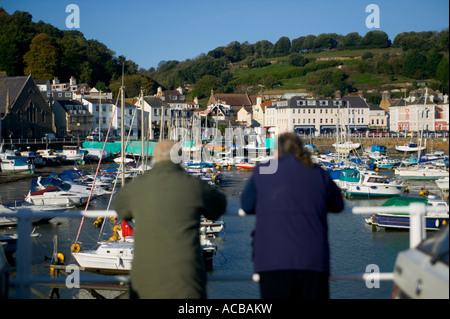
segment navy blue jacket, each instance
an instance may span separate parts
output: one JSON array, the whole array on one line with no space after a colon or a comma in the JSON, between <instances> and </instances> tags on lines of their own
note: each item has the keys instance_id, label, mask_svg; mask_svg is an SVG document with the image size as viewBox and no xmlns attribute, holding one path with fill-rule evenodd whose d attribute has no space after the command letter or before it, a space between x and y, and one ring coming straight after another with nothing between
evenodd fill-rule
<instances>
[{"instance_id":1,"label":"navy blue jacket","mask_svg":"<svg viewBox=\"0 0 450 319\"><path fill-rule=\"evenodd\" d=\"M242 208L247 214L256 213L256 225L253 243L254 263L255 272L278 270L310 270L329 274L329 253L327 212L339 212L343 210L344 204L340 189L332 180L327 172L318 166L308 167L299 161L291 154L287 154L278 159L278 168L274 174L261 174L261 166L256 167L242 194L241 202Z\"/></svg>"}]
</instances>

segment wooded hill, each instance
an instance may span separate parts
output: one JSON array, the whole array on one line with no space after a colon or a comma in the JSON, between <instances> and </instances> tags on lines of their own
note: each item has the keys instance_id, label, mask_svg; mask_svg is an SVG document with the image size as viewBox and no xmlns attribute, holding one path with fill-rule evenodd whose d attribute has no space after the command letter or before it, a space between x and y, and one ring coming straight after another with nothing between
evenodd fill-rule
<instances>
[{"instance_id":1,"label":"wooded hill","mask_svg":"<svg viewBox=\"0 0 450 319\"><path fill-rule=\"evenodd\" d=\"M264 39L253 44L247 42L241 43L236 41L184 61L161 61L156 69L143 70L134 62L116 54L97 40L87 40L80 31L63 31L41 21L34 23L30 13L17 11L10 15L0 7L0 71L4 71L10 76L32 74L35 79L51 79L55 76L66 82L72 75L80 82L85 82L104 91L109 89L115 94L119 89L123 62L125 66L125 84L128 96L137 96L142 85L146 94L154 94L159 84L165 89L172 89L181 86L189 89L188 100L196 96L200 99L208 98L212 88L216 92L255 93L273 90L302 90L321 96L332 96L337 89L345 94L361 90L399 88L414 89L417 84L425 81L429 87L447 93L449 89L449 30L422 32L406 32L399 34L392 41L383 30L368 31L363 37L355 32L344 35L331 33L301 36L292 40L282 36L275 44ZM381 96L373 95L375 104Z\"/></svg>"}]
</instances>

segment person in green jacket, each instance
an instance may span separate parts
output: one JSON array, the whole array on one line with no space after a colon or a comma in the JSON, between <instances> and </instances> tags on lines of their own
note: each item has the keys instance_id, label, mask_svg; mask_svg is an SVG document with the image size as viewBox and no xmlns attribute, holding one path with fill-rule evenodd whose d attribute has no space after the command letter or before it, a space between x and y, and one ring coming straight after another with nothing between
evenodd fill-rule
<instances>
[{"instance_id":1,"label":"person in green jacket","mask_svg":"<svg viewBox=\"0 0 450 319\"><path fill-rule=\"evenodd\" d=\"M194 176L190 176L181 166L172 162L170 158L170 150L174 147L174 143L169 141L161 141L155 146L153 159L154 163L153 168L125 186L114 198L114 206L118 216L124 220L134 220L134 255L132 267L130 274L131 279L130 298L151 299L189 299L206 298L206 272L201 250L199 234L200 220L201 215L212 220L218 219L226 210L226 199L225 195Z\"/></svg>"}]
</instances>

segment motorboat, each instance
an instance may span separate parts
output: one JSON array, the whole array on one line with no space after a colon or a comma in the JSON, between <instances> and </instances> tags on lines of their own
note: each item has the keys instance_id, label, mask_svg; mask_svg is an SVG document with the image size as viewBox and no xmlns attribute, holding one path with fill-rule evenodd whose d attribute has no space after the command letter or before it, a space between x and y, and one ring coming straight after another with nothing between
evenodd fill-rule
<instances>
[{"instance_id":1,"label":"motorboat","mask_svg":"<svg viewBox=\"0 0 450 319\"><path fill-rule=\"evenodd\" d=\"M64 162L75 163L84 163L84 160L85 152L80 151L79 147L70 145L64 145L62 151L58 152L64 156L64 157L62 161Z\"/></svg>"},{"instance_id":2,"label":"motorboat","mask_svg":"<svg viewBox=\"0 0 450 319\"><path fill-rule=\"evenodd\" d=\"M338 153L343 153L345 154L350 152L351 151L358 149L361 145L360 143L355 143L351 141L344 141L346 142L341 142L332 144L333 148L334 146L336 150Z\"/></svg>"},{"instance_id":3,"label":"motorboat","mask_svg":"<svg viewBox=\"0 0 450 319\"><path fill-rule=\"evenodd\" d=\"M425 230L437 230L447 225L449 220L448 203L445 201L429 196L427 198L417 197L407 197L401 196L399 197L391 198L381 205L382 207L387 206L407 206L412 203L423 203L429 207L436 208L435 211L429 210L425 215ZM366 218L366 222L369 224L380 227L388 228L409 229L410 225L410 221L409 214L405 213L375 213L370 217Z\"/></svg>"},{"instance_id":4,"label":"motorboat","mask_svg":"<svg viewBox=\"0 0 450 319\"><path fill-rule=\"evenodd\" d=\"M76 261L84 270L93 272L117 274L123 273L127 274L131 270L134 253L134 237L128 237L123 240L101 242L96 249L92 250L77 251L73 251L72 254Z\"/></svg>"},{"instance_id":5,"label":"motorboat","mask_svg":"<svg viewBox=\"0 0 450 319\"><path fill-rule=\"evenodd\" d=\"M397 256L394 267L393 278L393 282L391 295L393 299L426 299L430 300L443 299L449 300L449 266L448 262L449 258L449 226L447 226L422 241L416 246L400 252Z\"/></svg>"},{"instance_id":6,"label":"motorboat","mask_svg":"<svg viewBox=\"0 0 450 319\"><path fill-rule=\"evenodd\" d=\"M43 158L46 162L46 165L59 165L65 159L65 155L62 154L57 152L53 149L41 149L36 151L36 154Z\"/></svg>"},{"instance_id":7,"label":"motorboat","mask_svg":"<svg viewBox=\"0 0 450 319\"><path fill-rule=\"evenodd\" d=\"M77 244L72 245L72 255L80 266L87 271L105 274L127 274L131 271L134 252L134 238L127 222L122 221L122 226L117 225L114 230L114 236L108 241L100 242L97 248L92 250L80 250L80 246ZM210 266L214 255L217 251L217 247L204 231L199 231L199 238L205 265ZM128 231L124 232L127 227Z\"/></svg>"},{"instance_id":8,"label":"motorboat","mask_svg":"<svg viewBox=\"0 0 450 319\"><path fill-rule=\"evenodd\" d=\"M90 195L88 192L78 192L73 190L70 184L51 178L44 178L40 177L32 179L30 190L25 198L26 202L37 205L73 206L81 206L87 203Z\"/></svg>"},{"instance_id":9,"label":"motorboat","mask_svg":"<svg viewBox=\"0 0 450 319\"><path fill-rule=\"evenodd\" d=\"M400 145L396 145L395 147L397 151L402 152L418 152L419 150L421 151L426 149L426 145L420 146L416 143L406 143L408 144Z\"/></svg>"},{"instance_id":10,"label":"motorboat","mask_svg":"<svg viewBox=\"0 0 450 319\"><path fill-rule=\"evenodd\" d=\"M235 164L235 167L239 169L250 170L252 170L256 165L257 164L247 163L237 163L239 164Z\"/></svg>"},{"instance_id":11,"label":"motorboat","mask_svg":"<svg viewBox=\"0 0 450 319\"><path fill-rule=\"evenodd\" d=\"M59 207L51 205L36 205L29 203L25 201L16 202L7 204L0 205L0 213L11 213L11 215L15 215L20 209L24 209L31 210L31 213L48 212L59 212L76 207L74 206ZM16 226L18 222L17 217L11 216L12 217L6 216L2 216L0 219L0 226ZM33 217L31 222L35 223L47 221L53 217L44 218L40 217Z\"/></svg>"},{"instance_id":12,"label":"motorboat","mask_svg":"<svg viewBox=\"0 0 450 319\"><path fill-rule=\"evenodd\" d=\"M201 218L200 227L200 232L203 233L203 232L208 235L215 235L221 232L224 227L224 221L220 220L210 220L203 217Z\"/></svg>"},{"instance_id":13,"label":"motorboat","mask_svg":"<svg viewBox=\"0 0 450 319\"><path fill-rule=\"evenodd\" d=\"M434 181L441 191L444 196L448 196L449 192L449 176L445 176L447 177L440 178L435 180Z\"/></svg>"},{"instance_id":14,"label":"motorboat","mask_svg":"<svg viewBox=\"0 0 450 319\"><path fill-rule=\"evenodd\" d=\"M442 168L436 167L432 165L414 165L409 167L397 167L394 169L395 175L401 178L410 179L430 179L428 180L438 179L449 175L448 171Z\"/></svg>"},{"instance_id":15,"label":"motorboat","mask_svg":"<svg viewBox=\"0 0 450 319\"><path fill-rule=\"evenodd\" d=\"M108 159L113 155L106 150L95 148L84 148L79 150L85 152L84 159L87 160L97 161L101 159L103 160Z\"/></svg>"},{"instance_id":16,"label":"motorboat","mask_svg":"<svg viewBox=\"0 0 450 319\"><path fill-rule=\"evenodd\" d=\"M16 174L19 173L32 174L34 173L35 165L26 160L18 158L7 158L3 159L0 159L0 169L2 173L12 173Z\"/></svg>"},{"instance_id":17,"label":"motorboat","mask_svg":"<svg viewBox=\"0 0 450 319\"><path fill-rule=\"evenodd\" d=\"M377 159L374 162L377 168L390 169L391 169L400 165L401 164L401 160L400 159L392 158L388 156L382 156Z\"/></svg>"},{"instance_id":18,"label":"motorboat","mask_svg":"<svg viewBox=\"0 0 450 319\"><path fill-rule=\"evenodd\" d=\"M372 171L353 169L341 169L339 180L335 181L337 184L343 191L347 197L358 196L377 197L386 196L399 196L404 190L407 187L395 180L389 180L387 177L378 175L376 172Z\"/></svg>"}]
</instances>

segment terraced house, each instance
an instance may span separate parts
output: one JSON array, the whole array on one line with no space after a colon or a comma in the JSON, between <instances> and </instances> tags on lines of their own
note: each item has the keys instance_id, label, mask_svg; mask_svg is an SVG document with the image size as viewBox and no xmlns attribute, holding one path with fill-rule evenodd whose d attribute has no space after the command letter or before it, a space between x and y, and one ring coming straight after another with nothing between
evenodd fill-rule
<instances>
[{"instance_id":1,"label":"terraced house","mask_svg":"<svg viewBox=\"0 0 450 319\"><path fill-rule=\"evenodd\" d=\"M363 98L359 96L345 96L341 98L318 98L314 99L296 96L289 99L282 99L277 101L270 107L266 108L266 115L265 124L269 131L278 134L285 132L294 131L300 134L311 134L315 135L334 132L345 129L349 132L366 132L369 128L369 122L370 110L369 106Z\"/></svg>"},{"instance_id":2,"label":"terraced house","mask_svg":"<svg viewBox=\"0 0 450 319\"><path fill-rule=\"evenodd\" d=\"M448 131L449 125L449 109L448 96L446 95L441 98L434 94L430 94L425 101L425 95L417 98L413 96L405 99L401 99L397 102L389 107L390 115L390 131L393 132L420 132L418 131L441 133L444 131Z\"/></svg>"}]
</instances>

